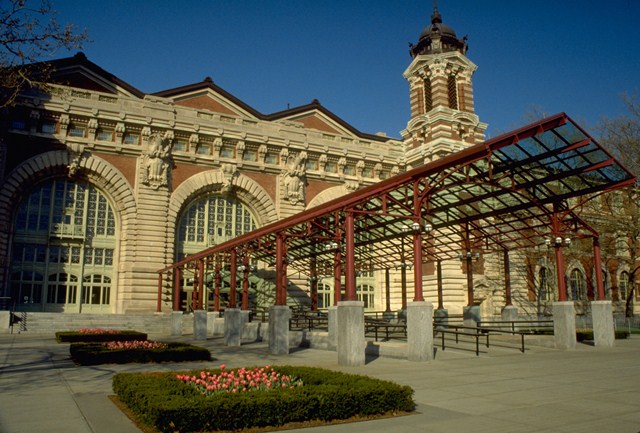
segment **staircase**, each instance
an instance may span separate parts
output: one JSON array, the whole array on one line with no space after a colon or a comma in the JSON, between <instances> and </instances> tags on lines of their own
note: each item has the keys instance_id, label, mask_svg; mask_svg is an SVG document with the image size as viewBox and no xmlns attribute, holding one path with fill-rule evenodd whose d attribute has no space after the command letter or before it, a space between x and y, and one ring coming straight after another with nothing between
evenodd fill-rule
<instances>
[{"instance_id":1,"label":"staircase","mask_svg":"<svg viewBox=\"0 0 640 433\"><path fill-rule=\"evenodd\" d=\"M102 328L126 330L133 330L153 335L171 335L171 314L84 314L29 312L26 315L26 326L22 326L18 323L14 324L13 332L33 334L53 334L59 331L70 331L82 328ZM182 325L183 333L188 334L193 333L193 314L184 314L182 317L183 321Z\"/></svg>"}]
</instances>

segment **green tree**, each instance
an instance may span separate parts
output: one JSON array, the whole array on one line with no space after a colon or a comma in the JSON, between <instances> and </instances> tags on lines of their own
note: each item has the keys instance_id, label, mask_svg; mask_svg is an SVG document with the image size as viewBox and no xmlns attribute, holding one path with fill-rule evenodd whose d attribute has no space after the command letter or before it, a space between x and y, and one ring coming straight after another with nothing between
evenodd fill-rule
<instances>
[{"instance_id":1,"label":"green tree","mask_svg":"<svg viewBox=\"0 0 640 433\"><path fill-rule=\"evenodd\" d=\"M630 288L626 301L626 316L632 315L633 309L633 300L636 289L635 285L636 277L640 271L640 250L638 244L640 240L640 184L636 183L635 185L622 191L611 193L605 196L606 205L611 209L613 217L607 219L601 223L600 230L609 234L610 238L616 243L615 249L620 249L621 236L624 240L621 245L627 249L630 266L629 278ZM597 127L601 144L607 148L611 154L635 175L640 175L640 102L637 94L630 95L626 94L621 97L629 113L613 118L603 118ZM628 247L624 246L626 240Z\"/></svg>"},{"instance_id":2,"label":"green tree","mask_svg":"<svg viewBox=\"0 0 640 433\"><path fill-rule=\"evenodd\" d=\"M82 44L89 39L86 30L79 32L76 26L69 24L60 24L56 19L57 12L52 7L48 0L0 0L0 108L11 105L17 96L23 89L31 87L39 87L46 90L46 85L53 71L50 65L43 61L60 49L82 49Z\"/></svg>"}]
</instances>

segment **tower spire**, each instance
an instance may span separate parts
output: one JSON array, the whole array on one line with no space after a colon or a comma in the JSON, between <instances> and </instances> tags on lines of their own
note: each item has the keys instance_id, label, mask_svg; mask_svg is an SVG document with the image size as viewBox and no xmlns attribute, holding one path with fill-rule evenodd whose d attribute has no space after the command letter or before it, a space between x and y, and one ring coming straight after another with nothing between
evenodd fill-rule
<instances>
[{"instance_id":1,"label":"tower spire","mask_svg":"<svg viewBox=\"0 0 640 433\"><path fill-rule=\"evenodd\" d=\"M431 17L431 23L433 24L442 23L442 19L441 15L438 10L437 5L437 0L434 0L434 9L433 14Z\"/></svg>"}]
</instances>

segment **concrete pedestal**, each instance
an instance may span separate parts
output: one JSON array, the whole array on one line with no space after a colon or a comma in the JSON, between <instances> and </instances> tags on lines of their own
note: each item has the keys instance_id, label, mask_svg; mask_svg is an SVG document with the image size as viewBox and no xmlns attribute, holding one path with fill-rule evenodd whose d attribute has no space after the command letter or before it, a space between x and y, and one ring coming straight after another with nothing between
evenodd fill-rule
<instances>
[{"instance_id":1,"label":"concrete pedestal","mask_svg":"<svg viewBox=\"0 0 640 433\"><path fill-rule=\"evenodd\" d=\"M429 302L422 301L418 302L411 302L407 304L407 356L409 361L429 361L434 358L433 325L433 305Z\"/></svg>"},{"instance_id":2,"label":"concrete pedestal","mask_svg":"<svg viewBox=\"0 0 640 433\"><path fill-rule=\"evenodd\" d=\"M194 328L194 340L207 340L207 312L204 310L196 310L194 313L194 320L193 324Z\"/></svg>"},{"instance_id":3,"label":"concrete pedestal","mask_svg":"<svg viewBox=\"0 0 640 433\"><path fill-rule=\"evenodd\" d=\"M475 305L473 306L467 306L463 307L463 325L466 327L477 327L481 319L480 312L480 306ZM467 330L470 332L472 330Z\"/></svg>"},{"instance_id":4,"label":"concrete pedestal","mask_svg":"<svg viewBox=\"0 0 640 433\"><path fill-rule=\"evenodd\" d=\"M513 322L518 320L518 311L517 307L513 306L505 306L501 312L501 317L502 321L507 322ZM511 323L505 323L506 327L508 324L509 329L518 330L518 327L517 323L513 328Z\"/></svg>"},{"instance_id":5,"label":"concrete pedestal","mask_svg":"<svg viewBox=\"0 0 640 433\"><path fill-rule=\"evenodd\" d=\"M241 341L242 329L244 324L240 308L227 308L224 312L224 343L228 346L241 346Z\"/></svg>"},{"instance_id":6,"label":"concrete pedestal","mask_svg":"<svg viewBox=\"0 0 640 433\"><path fill-rule=\"evenodd\" d=\"M170 316L171 334L173 336L182 336L182 325L183 311L172 311Z\"/></svg>"},{"instance_id":7,"label":"concrete pedestal","mask_svg":"<svg viewBox=\"0 0 640 433\"><path fill-rule=\"evenodd\" d=\"M338 319L337 306L328 307L328 349L333 351L337 350L338 328Z\"/></svg>"},{"instance_id":8,"label":"concrete pedestal","mask_svg":"<svg viewBox=\"0 0 640 433\"><path fill-rule=\"evenodd\" d=\"M291 309L287 306L279 306L271 306L269 309L269 341L269 352L274 355L285 355L289 353L289 323L291 316Z\"/></svg>"},{"instance_id":9,"label":"concrete pedestal","mask_svg":"<svg viewBox=\"0 0 640 433\"><path fill-rule=\"evenodd\" d=\"M575 349L577 341L576 337L575 314L574 303L571 301L553 302L554 339L556 349Z\"/></svg>"},{"instance_id":10,"label":"concrete pedestal","mask_svg":"<svg viewBox=\"0 0 640 433\"><path fill-rule=\"evenodd\" d=\"M218 312L207 312L207 334L208 336L212 336L216 335L217 330L216 329L216 320L220 317L220 313Z\"/></svg>"},{"instance_id":11,"label":"concrete pedestal","mask_svg":"<svg viewBox=\"0 0 640 433\"><path fill-rule=\"evenodd\" d=\"M365 364L365 352L366 344L364 332L364 303L361 301L342 301L338 303L337 311L338 321L337 319L338 331L337 345L338 359L338 364L346 366L360 366Z\"/></svg>"},{"instance_id":12,"label":"concrete pedestal","mask_svg":"<svg viewBox=\"0 0 640 433\"><path fill-rule=\"evenodd\" d=\"M611 301L605 301L591 301L592 316L594 339L594 345L598 347L614 347L615 343L615 334L613 316Z\"/></svg>"},{"instance_id":13,"label":"concrete pedestal","mask_svg":"<svg viewBox=\"0 0 640 433\"><path fill-rule=\"evenodd\" d=\"M4 333L9 332L11 318L11 314L10 311L5 310L1 310L3 311L0 311L0 333Z\"/></svg>"}]
</instances>

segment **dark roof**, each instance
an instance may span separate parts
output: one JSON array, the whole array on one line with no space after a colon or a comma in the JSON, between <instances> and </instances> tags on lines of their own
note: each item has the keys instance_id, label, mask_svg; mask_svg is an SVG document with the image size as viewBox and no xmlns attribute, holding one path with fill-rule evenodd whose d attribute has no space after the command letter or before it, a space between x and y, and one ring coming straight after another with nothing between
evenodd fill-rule
<instances>
[{"instance_id":1,"label":"dark roof","mask_svg":"<svg viewBox=\"0 0 640 433\"><path fill-rule=\"evenodd\" d=\"M436 6L434 4L434 11L431 17L431 24L423 29L419 37L418 43L410 46L410 53L413 58L422 54L429 54L443 52L458 51L465 54L467 49L466 37L462 39L458 39L454 30L449 26L443 23L441 15ZM433 45L434 39L438 39L442 42L439 48Z\"/></svg>"}]
</instances>

